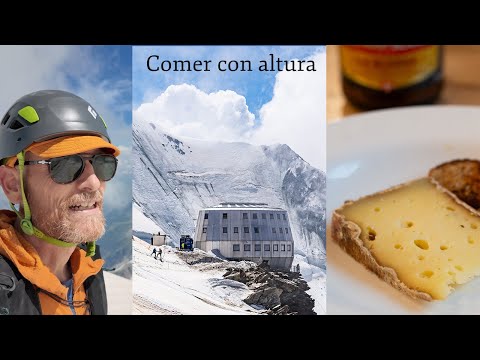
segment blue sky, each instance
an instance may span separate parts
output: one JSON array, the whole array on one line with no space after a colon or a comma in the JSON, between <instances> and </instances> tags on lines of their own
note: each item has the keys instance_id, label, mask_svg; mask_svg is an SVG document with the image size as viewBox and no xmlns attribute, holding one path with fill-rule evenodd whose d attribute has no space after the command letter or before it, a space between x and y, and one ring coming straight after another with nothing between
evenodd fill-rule
<instances>
[{"instance_id":1,"label":"blue sky","mask_svg":"<svg viewBox=\"0 0 480 360\"><path fill-rule=\"evenodd\" d=\"M149 46L145 47L134 47L132 69L134 121L154 122L166 132L174 136L195 138L210 141L240 141L259 145L286 144L311 164L322 170L326 169L326 67L325 46ZM210 61L210 71L150 71L147 67L147 59L152 55L157 55L159 59L154 59L153 66L160 66L162 61ZM317 71L258 71L262 60L270 61L270 54L277 59L298 65L298 60L312 61ZM217 66L221 60L230 61L250 60L252 71L219 71Z\"/></svg>"},{"instance_id":2,"label":"blue sky","mask_svg":"<svg viewBox=\"0 0 480 360\"><path fill-rule=\"evenodd\" d=\"M136 109L141 103L152 100L163 92L170 85L176 85L184 83L195 85L199 89L207 93L222 90L232 90L246 98L249 110L258 118L258 112L263 105L272 99L276 72L258 72L258 66L261 60L270 60L269 54L273 54L275 58L285 60L306 58L323 49L318 46L159 46L155 47L133 47L133 79L134 83L133 96L133 108ZM149 55L158 55L161 59L153 61L158 65L162 60L192 60L211 60L210 72L197 72L193 71L187 72L162 71L152 72L147 69L146 62ZM234 71L220 72L215 65L221 60L250 60L253 72Z\"/></svg>"}]
</instances>

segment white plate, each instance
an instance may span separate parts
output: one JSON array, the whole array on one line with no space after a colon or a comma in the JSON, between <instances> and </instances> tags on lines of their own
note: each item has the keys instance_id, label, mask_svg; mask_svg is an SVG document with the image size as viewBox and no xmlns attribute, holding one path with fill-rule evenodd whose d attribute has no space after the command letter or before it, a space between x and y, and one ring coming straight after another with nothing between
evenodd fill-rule
<instances>
[{"instance_id":1,"label":"white plate","mask_svg":"<svg viewBox=\"0 0 480 360\"><path fill-rule=\"evenodd\" d=\"M452 106L422 106L370 112L349 117L328 126L327 133L327 257L328 264L327 291L327 314L480 314L480 277L458 287L446 300L429 302L414 300L391 287L354 260L332 241L330 235L332 211L342 205L345 200L358 198L387 188L409 180L425 176L430 168L443 162L455 159L470 158L480 159L480 107Z\"/></svg>"}]
</instances>

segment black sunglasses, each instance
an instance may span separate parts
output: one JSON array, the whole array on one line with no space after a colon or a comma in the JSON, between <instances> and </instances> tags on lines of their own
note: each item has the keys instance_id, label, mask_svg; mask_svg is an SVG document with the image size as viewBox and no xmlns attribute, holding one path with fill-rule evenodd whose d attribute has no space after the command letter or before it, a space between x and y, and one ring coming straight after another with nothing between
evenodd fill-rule
<instances>
[{"instance_id":1,"label":"black sunglasses","mask_svg":"<svg viewBox=\"0 0 480 360\"><path fill-rule=\"evenodd\" d=\"M25 165L40 164L45 164L49 165L49 170L52 180L60 184L68 184L78 179L85 169L85 160L89 160L92 165L96 176L103 181L108 181L112 179L116 172L118 161L115 156L108 154L98 154L90 156L86 155L82 156L77 154L78 155L72 155L44 160L28 161L24 162Z\"/></svg>"}]
</instances>

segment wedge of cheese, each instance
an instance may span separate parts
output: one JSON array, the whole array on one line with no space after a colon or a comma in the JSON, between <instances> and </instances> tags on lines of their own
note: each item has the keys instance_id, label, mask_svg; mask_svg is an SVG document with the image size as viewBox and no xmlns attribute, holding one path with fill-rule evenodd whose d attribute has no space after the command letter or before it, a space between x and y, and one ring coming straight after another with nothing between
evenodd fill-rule
<instances>
[{"instance_id":1,"label":"wedge of cheese","mask_svg":"<svg viewBox=\"0 0 480 360\"><path fill-rule=\"evenodd\" d=\"M434 179L424 178L354 201L346 202L343 207L334 212L332 224L334 240L353 257L374 272L382 279L410 296L426 300L445 299L453 289L452 285L466 283L480 273L480 214L442 187Z\"/></svg>"}]
</instances>

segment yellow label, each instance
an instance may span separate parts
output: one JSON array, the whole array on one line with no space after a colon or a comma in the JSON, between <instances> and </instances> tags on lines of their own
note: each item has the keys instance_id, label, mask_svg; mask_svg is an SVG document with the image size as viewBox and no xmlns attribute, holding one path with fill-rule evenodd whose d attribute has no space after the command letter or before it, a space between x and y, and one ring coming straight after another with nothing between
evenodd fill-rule
<instances>
[{"instance_id":1,"label":"yellow label","mask_svg":"<svg viewBox=\"0 0 480 360\"><path fill-rule=\"evenodd\" d=\"M341 63L343 74L352 81L369 88L386 92L414 85L424 80L433 74L440 67L440 46L436 45L379 45L375 46L359 45L345 45L340 47Z\"/></svg>"}]
</instances>

